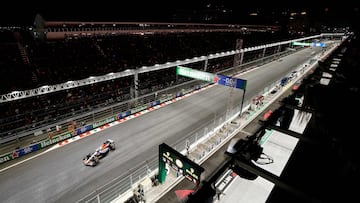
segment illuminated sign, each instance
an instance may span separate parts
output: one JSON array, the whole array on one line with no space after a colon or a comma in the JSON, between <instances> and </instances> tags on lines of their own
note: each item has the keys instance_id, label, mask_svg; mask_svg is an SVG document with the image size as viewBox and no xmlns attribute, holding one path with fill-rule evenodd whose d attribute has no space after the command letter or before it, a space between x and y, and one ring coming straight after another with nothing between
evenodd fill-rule
<instances>
[{"instance_id":1,"label":"illuminated sign","mask_svg":"<svg viewBox=\"0 0 360 203\"><path fill-rule=\"evenodd\" d=\"M311 46L318 47L325 47L325 43L315 42L311 44L313 45Z\"/></svg>"},{"instance_id":2,"label":"illuminated sign","mask_svg":"<svg viewBox=\"0 0 360 203\"><path fill-rule=\"evenodd\" d=\"M192 78L200 80L203 80L208 82L212 82L214 81L214 77L215 75L211 73L206 72L193 69L185 67L179 66L177 66L176 70L176 74L183 76Z\"/></svg>"},{"instance_id":3,"label":"illuminated sign","mask_svg":"<svg viewBox=\"0 0 360 203\"><path fill-rule=\"evenodd\" d=\"M312 43L298 42L294 42L291 44L301 46L311 46L312 44Z\"/></svg>"},{"instance_id":4,"label":"illuminated sign","mask_svg":"<svg viewBox=\"0 0 360 203\"><path fill-rule=\"evenodd\" d=\"M232 77L221 75L216 75L214 81L215 82L220 85L226 85L224 86L234 87L240 89L245 89L246 87L247 81L245 80L240 79Z\"/></svg>"},{"instance_id":5,"label":"illuminated sign","mask_svg":"<svg viewBox=\"0 0 360 203\"><path fill-rule=\"evenodd\" d=\"M325 43L317 42L310 43L302 42L293 42L292 45L305 46L321 47L325 47L326 46Z\"/></svg>"},{"instance_id":6,"label":"illuminated sign","mask_svg":"<svg viewBox=\"0 0 360 203\"><path fill-rule=\"evenodd\" d=\"M201 174L204 170L203 168L180 153L164 143L159 146L159 172L165 174L165 171L161 171L166 167L164 167L165 163L167 164L176 171L184 176L189 180L195 184L199 184L200 180ZM160 182L165 181L160 178L159 179Z\"/></svg>"},{"instance_id":7,"label":"illuminated sign","mask_svg":"<svg viewBox=\"0 0 360 203\"><path fill-rule=\"evenodd\" d=\"M245 89L246 87L247 81L245 80L240 79L232 77L222 75L214 74L189 68L180 66L177 66L176 73L178 75L179 75L205 81L215 83L221 85L238 88L241 89Z\"/></svg>"}]
</instances>

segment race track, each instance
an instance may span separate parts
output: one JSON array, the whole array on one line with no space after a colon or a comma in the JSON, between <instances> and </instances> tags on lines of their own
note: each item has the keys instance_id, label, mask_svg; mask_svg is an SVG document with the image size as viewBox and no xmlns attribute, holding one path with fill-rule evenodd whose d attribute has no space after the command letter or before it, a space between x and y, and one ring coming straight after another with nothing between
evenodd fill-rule
<instances>
[{"instance_id":1,"label":"race track","mask_svg":"<svg viewBox=\"0 0 360 203\"><path fill-rule=\"evenodd\" d=\"M1 182L0 187L1 197L0 201L5 203L10 202L34 202L38 203L47 202L75 202L115 178L123 174L128 173L130 169L145 161L157 155L158 145L164 142L170 145L184 139L192 132L226 111L229 94L229 88L224 86L215 86L208 89L149 113L140 116L80 140L51 151L1 172L0 177ZM245 74L240 77L247 80L246 100L252 97L265 86L274 82L309 59L312 51L320 52L321 48L308 48L286 57L281 61L275 61ZM98 146L108 138L113 139L116 144L116 150L109 153L107 157L101 160L99 165L93 168L84 166L81 161L84 155L95 150ZM235 105L239 104L242 96L242 90L235 90Z\"/></svg>"}]
</instances>

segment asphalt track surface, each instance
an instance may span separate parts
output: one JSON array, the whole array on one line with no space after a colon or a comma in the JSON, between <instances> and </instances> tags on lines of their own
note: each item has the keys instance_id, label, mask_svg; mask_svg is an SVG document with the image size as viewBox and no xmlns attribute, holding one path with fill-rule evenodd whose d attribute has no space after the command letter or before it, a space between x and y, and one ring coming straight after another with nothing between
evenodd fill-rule
<instances>
[{"instance_id":1,"label":"asphalt track surface","mask_svg":"<svg viewBox=\"0 0 360 203\"><path fill-rule=\"evenodd\" d=\"M130 169L156 156L158 152L158 145L164 142L171 146L179 140L183 140L198 129L203 127L216 116L223 114L226 110L230 88L223 86L215 86L191 96L151 112L132 119L110 128L41 155L10 168L0 172L0 191L1 197L0 202L12 202L16 203L29 202L45 203L54 202L75 202L90 193L119 176L128 173ZM311 58L315 52L320 52L322 48L307 48L294 54L285 57L280 61L275 61L242 75L241 78L248 80L245 100L253 97L267 85L279 79ZM103 142L109 138L116 142L116 150L111 152L101 160L99 165L93 168L84 166L81 160L84 155L95 150ZM242 96L242 90L235 90L235 99L234 104L240 104Z\"/></svg>"}]
</instances>

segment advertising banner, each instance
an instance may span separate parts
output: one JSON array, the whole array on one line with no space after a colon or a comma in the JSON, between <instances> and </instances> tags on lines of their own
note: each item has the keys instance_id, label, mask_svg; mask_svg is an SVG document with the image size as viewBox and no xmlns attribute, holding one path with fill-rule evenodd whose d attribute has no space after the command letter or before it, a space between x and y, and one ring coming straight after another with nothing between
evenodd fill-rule
<instances>
[{"instance_id":1,"label":"advertising banner","mask_svg":"<svg viewBox=\"0 0 360 203\"><path fill-rule=\"evenodd\" d=\"M236 88L245 90L246 88L247 81L242 79L235 78L233 77L216 74L214 74L185 67L179 66L177 66L176 73L178 75L179 75L205 81L231 87L235 87Z\"/></svg>"},{"instance_id":2,"label":"advertising banner","mask_svg":"<svg viewBox=\"0 0 360 203\"><path fill-rule=\"evenodd\" d=\"M187 77L192 78L209 82L213 82L214 76L214 74L189 68L180 66L177 66L176 73L176 74Z\"/></svg>"},{"instance_id":3,"label":"advertising banner","mask_svg":"<svg viewBox=\"0 0 360 203\"><path fill-rule=\"evenodd\" d=\"M93 125L91 124L89 125L87 125L80 128L76 129L76 135L78 135L91 130L93 129Z\"/></svg>"},{"instance_id":4,"label":"advertising banner","mask_svg":"<svg viewBox=\"0 0 360 203\"><path fill-rule=\"evenodd\" d=\"M130 110L130 114L133 114L139 112L148 108L147 105L143 105L134 109L132 109Z\"/></svg>"},{"instance_id":5,"label":"advertising banner","mask_svg":"<svg viewBox=\"0 0 360 203\"><path fill-rule=\"evenodd\" d=\"M98 121L94 123L93 124L93 128L97 128L98 127L114 121L115 121L115 117L113 116L111 117L109 117L103 120Z\"/></svg>"},{"instance_id":6,"label":"advertising banner","mask_svg":"<svg viewBox=\"0 0 360 203\"><path fill-rule=\"evenodd\" d=\"M12 152L10 152L5 154L4 154L0 156L0 164L11 160L13 159Z\"/></svg>"},{"instance_id":7,"label":"advertising banner","mask_svg":"<svg viewBox=\"0 0 360 203\"><path fill-rule=\"evenodd\" d=\"M216 81L213 81L217 83L217 84L226 86L233 87L240 89L246 89L246 87L247 81L245 80L240 79L232 77L221 75L216 75L214 80Z\"/></svg>"},{"instance_id":8,"label":"advertising banner","mask_svg":"<svg viewBox=\"0 0 360 203\"><path fill-rule=\"evenodd\" d=\"M53 137L55 138L45 140L39 143L41 147L42 148L43 148L52 144L57 143L60 141L70 138L73 136L73 132L66 132L59 135Z\"/></svg>"},{"instance_id":9,"label":"advertising banner","mask_svg":"<svg viewBox=\"0 0 360 203\"><path fill-rule=\"evenodd\" d=\"M162 143L159 147L159 182L162 183L165 181L166 174L165 171L165 164L167 164L176 171L181 174L187 179L197 185L201 182L201 175L204 170L201 166L191 160L166 144Z\"/></svg>"},{"instance_id":10,"label":"advertising banner","mask_svg":"<svg viewBox=\"0 0 360 203\"><path fill-rule=\"evenodd\" d=\"M130 115L131 112L129 111L125 111L127 112L123 112L117 115L116 118L118 120L126 117Z\"/></svg>"},{"instance_id":11,"label":"advertising banner","mask_svg":"<svg viewBox=\"0 0 360 203\"><path fill-rule=\"evenodd\" d=\"M155 106L160 104L160 101L158 100L151 102L151 107Z\"/></svg>"},{"instance_id":12,"label":"advertising banner","mask_svg":"<svg viewBox=\"0 0 360 203\"><path fill-rule=\"evenodd\" d=\"M36 151L41 148L40 144L39 143L35 143L37 144L33 144L25 147L24 148L13 151L12 155L12 159L14 159L25 155L32 152Z\"/></svg>"}]
</instances>

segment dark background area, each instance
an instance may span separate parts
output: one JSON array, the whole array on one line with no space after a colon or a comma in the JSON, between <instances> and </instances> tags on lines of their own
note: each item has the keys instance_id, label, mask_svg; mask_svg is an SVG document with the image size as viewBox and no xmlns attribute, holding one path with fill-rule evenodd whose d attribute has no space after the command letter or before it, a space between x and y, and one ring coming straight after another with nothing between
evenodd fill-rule
<instances>
[{"instance_id":1,"label":"dark background area","mask_svg":"<svg viewBox=\"0 0 360 203\"><path fill-rule=\"evenodd\" d=\"M15 1L2 5L0 15L0 25L32 25L36 14L41 14L46 20L50 21L54 20L65 21L151 21L176 22L228 23L253 24L271 24L285 26L289 25L289 21L295 21L300 19L311 26L319 25L338 26L357 26L356 20L359 19L359 3L356 1L345 0L341 1L300 1L302 0L291 1L240 0L236 1L224 0L200 0L192 1L188 0L174 1L97 1L71 1L65 0L61 1L35 2L31 1L20 2ZM299 14L295 16L289 16L294 12ZM306 15L298 15L302 12L306 12Z\"/></svg>"},{"instance_id":2,"label":"dark background area","mask_svg":"<svg viewBox=\"0 0 360 203\"><path fill-rule=\"evenodd\" d=\"M36 14L41 14L47 21L148 21L202 23L269 24L282 26L284 31L305 32L322 32L329 27L350 27L354 30L358 30L359 8L359 3L353 0L333 1L304 1L298 0L276 1L254 0L209 0L151 1L65 1L33 2L29 1L23 2L16 1L4 2L0 9L0 26L32 26ZM313 103L319 103L319 107L323 107L320 112L323 117L313 124L313 131L309 131L309 136L320 135L328 140L330 144L324 146L303 144L298 147L296 162L290 162L285 175L286 180L293 183L301 189L329 202L339 202L356 198L356 191L353 187L359 180L359 161L355 149L359 140L357 136L351 137L357 131L355 120L345 120L350 110L355 116L360 112L359 107L344 111L340 107L334 113L334 106L346 107L347 105L357 104L358 92L359 88L358 77L359 41L355 46L351 48L351 57L344 58L345 63L344 68L348 68L351 72L344 72L338 75L338 80L334 88L326 96L324 89L313 88L308 92ZM268 202L295 202L293 197L279 188L275 188ZM349 95L341 94L346 90L351 90ZM343 119L343 123L333 119L334 117ZM340 103L345 98L352 98L344 103ZM296 169L301 169L301 177ZM347 79L351 83L345 83ZM324 105L326 102L329 106ZM301 166L309 166L305 168Z\"/></svg>"}]
</instances>

